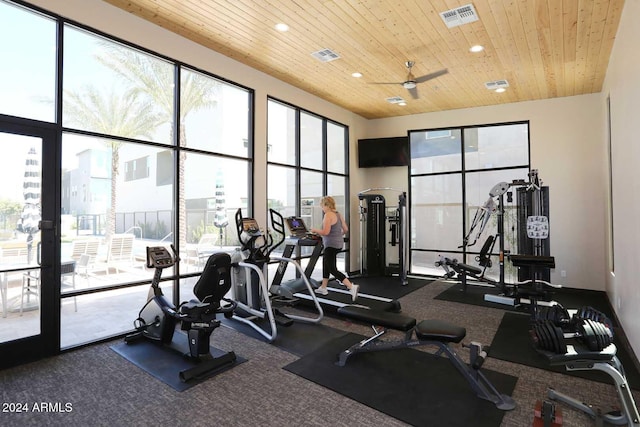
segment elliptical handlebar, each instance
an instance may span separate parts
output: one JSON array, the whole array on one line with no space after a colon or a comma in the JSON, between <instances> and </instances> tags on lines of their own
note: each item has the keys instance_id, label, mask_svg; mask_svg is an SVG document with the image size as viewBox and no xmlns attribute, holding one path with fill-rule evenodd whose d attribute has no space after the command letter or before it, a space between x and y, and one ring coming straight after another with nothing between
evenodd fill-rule
<instances>
[{"instance_id":1,"label":"elliptical handlebar","mask_svg":"<svg viewBox=\"0 0 640 427\"><path fill-rule=\"evenodd\" d=\"M272 246L268 249L267 254L268 256L275 249L283 243L285 239L285 230L284 219L282 215L278 212L273 209L269 210L270 215L270 219L273 230L280 236L280 239L275 243L272 242Z\"/></svg>"},{"instance_id":2,"label":"elliptical handlebar","mask_svg":"<svg viewBox=\"0 0 640 427\"><path fill-rule=\"evenodd\" d=\"M247 250L251 252L250 258L264 258L268 259L272 251L285 241L284 220L281 214L270 208L270 217L273 229L280 237L276 243L273 236L270 232L264 233L260 229L257 221L253 218L243 218L241 209L238 209L235 214L236 226L239 241L243 251ZM264 244L257 245L258 238L263 238Z\"/></svg>"}]
</instances>

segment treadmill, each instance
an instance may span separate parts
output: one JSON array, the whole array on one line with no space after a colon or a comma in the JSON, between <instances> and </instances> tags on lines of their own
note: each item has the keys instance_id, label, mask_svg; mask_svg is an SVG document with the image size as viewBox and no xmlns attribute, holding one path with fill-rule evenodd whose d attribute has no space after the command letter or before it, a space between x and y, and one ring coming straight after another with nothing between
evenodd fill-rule
<instances>
[{"instance_id":1,"label":"treadmill","mask_svg":"<svg viewBox=\"0 0 640 427\"><path fill-rule=\"evenodd\" d=\"M311 278L316 264L322 253L323 248L321 236L310 232L302 218L298 217L288 217L284 221L289 231L289 235L285 237L283 258L291 258L297 246L313 248L309 261L304 271L305 275L314 287L319 287L318 281ZM340 288L328 287L329 295L316 294L315 297L325 311L336 311L341 307L352 305L364 307L380 311L401 312L401 306L399 301L359 292L355 303L349 291L340 284ZM288 263L280 262L272 283L272 288L279 287L295 298L299 299L301 304L312 305L314 299L309 293L302 278L293 279L286 282L282 282ZM274 211L276 215L280 214Z\"/></svg>"}]
</instances>

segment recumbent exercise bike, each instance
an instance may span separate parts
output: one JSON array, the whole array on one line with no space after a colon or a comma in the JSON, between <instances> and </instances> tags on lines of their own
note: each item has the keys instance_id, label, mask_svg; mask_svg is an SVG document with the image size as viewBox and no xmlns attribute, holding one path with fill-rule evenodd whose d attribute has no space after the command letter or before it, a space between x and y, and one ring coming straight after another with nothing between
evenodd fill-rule
<instances>
[{"instance_id":1,"label":"recumbent exercise bike","mask_svg":"<svg viewBox=\"0 0 640 427\"><path fill-rule=\"evenodd\" d=\"M215 329L220 326L220 321L216 320L217 314L222 314L226 317L231 317L236 306L235 302L224 297L231 287L230 271L232 262L228 253L216 253L210 256L200 277L194 287L194 294L198 299L184 302L177 308L165 297L159 284L163 269L174 266L179 260L174 248L171 244L171 252L165 246L147 247L146 258L146 267L155 269L147 302L140 311L138 318L133 322L136 332L125 337L125 342L129 344L144 338L167 346L171 345L177 323L180 323L182 330L187 331L189 351L185 356L197 363L194 367L180 372L180 380L186 382L192 379L202 377L217 370L235 363L237 357L233 351L218 357L212 356L210 350L210 336Z\"/></svg>"}]
</instances>

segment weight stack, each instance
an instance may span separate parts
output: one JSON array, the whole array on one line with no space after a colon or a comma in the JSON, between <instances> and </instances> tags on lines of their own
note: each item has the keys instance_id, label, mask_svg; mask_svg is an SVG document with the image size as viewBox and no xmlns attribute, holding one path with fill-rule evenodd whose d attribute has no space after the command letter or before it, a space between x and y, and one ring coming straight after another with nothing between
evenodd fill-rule
<instances>
[{"instance_id":1,"label":"weight stack","mask_svg":"<svg viewBox=\"0 0 640 427\"><path fill-rule=\"evenodd\" d=\"M539 190L529 191L525 188L518 188L517 191L517 253L522 255L551 256L550 251L550 236L544 239L539 239L529 238L527 234L527 218L531 216L545 216L549 219L549 186L543 186ZM543 269L535 269L536 280L550 281L550 268ZM529 269L521 268L518 271L518 280L522 281L534 279L533 274Z\"/></svg>"}]
</instances>

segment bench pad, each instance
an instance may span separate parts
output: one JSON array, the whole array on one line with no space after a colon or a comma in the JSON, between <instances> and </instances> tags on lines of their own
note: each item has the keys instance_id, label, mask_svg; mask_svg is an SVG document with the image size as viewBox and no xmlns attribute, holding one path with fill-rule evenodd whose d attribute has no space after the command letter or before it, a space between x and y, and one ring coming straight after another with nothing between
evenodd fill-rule
<instances>
[{"instance_id":1,"label":"bench pad","mask_svg":"<svg viewBox=\"0 0 640 427\"><path fill-rule=\"evenodd\" d=\"M462 263L457 263L457 268L458 268L463 271L468 272L475 275L478 275L482 273L482 271L480 268L470 265Z\"/></svg>"},{"instance_id":2,"label":"bench pad","mask_svg":"<svg viewBox=\"0 0 640 427\"><path fill-rule=\"evenodd\" d=\"M413 328L416 324L416 319L402 314L374 310L360 306L352 305L347 305L342 307L338 308L337 313L345 317L383 327L406 332Z\"/></svg>"},{"instance_id":3,"label":"bench pad","mask_svg":"<svg viewBox=\"0 0 640 427\"><path fill-rule=\"evenodd\" d=\"M419 340L447 342L459 343L466 335L466 329L440 320L423 320L416 326L415 330L416 336Z\"/></svg>"}]
</instances>

